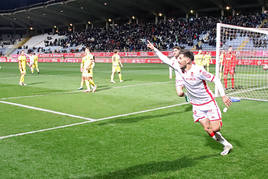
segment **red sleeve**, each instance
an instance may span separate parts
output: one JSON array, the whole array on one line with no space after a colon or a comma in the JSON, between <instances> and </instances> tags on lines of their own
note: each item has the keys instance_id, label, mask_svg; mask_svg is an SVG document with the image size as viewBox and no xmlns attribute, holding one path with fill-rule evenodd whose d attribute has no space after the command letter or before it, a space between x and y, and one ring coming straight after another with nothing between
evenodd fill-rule
<instances>
[{"instance_id":1,"label":"red sleeve","mask_svg":"<svg viewBox=\"0 0 268 179\"><path fill-rule=\"evenodd\" d=\"M235 66L237 64L236 59L236 55L234 54L232 54L232 64Z\"/></svg>"},{"instance_id":2,"label":"red sleeve","mask_svg":"<svg viewBox=\"0 0 268 179\"><path fill-rule=\"evenodd\" d=\"M224 67L226 63L226 54L224 54L223 57L223 63L222 61Z\"/></svg>"}]
</instances>

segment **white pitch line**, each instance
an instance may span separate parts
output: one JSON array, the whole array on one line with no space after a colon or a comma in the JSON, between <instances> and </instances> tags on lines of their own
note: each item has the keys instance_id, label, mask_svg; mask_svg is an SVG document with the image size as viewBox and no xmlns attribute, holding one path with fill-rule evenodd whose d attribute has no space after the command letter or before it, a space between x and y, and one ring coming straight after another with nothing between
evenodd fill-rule
<instances>
[{"instance_id":1,"label":"white pitch line","mask_svg":"<svg viewBox=\"0 0 268 179\"><path fill-rule=\"evenodd\" d=\"M67 94L78 93L82 91L75 90L77 91L73 91L59 92L55 92L43 94L40 94L28 96L22 96L12 97L0 98L2 100L14 99L27 98L37 97L44 96L52 95L57 94Z\"/></svg>"},{"instance_id":2,"label":"white pitch line","mask_svg":"<svg viewBox=\"0 0 268 179\"><path fill-rule=\"evenodd\" d=\"M84 117L70 114L59 112L51 110L41 108L37 107L30 106L21 104L15 103L4 101L0 101L0 103L12 105L26 108L40 111L51 113L65 116L76 118L82 119L90 121L95 121L95 119Z\"/></svg>"},{"instance_id":3,"label":"white pitch line","mask_svg":"<svg viewBox=\"0 0 268 179\"><path fill-rule=\"evenodd\" d=\"M0 140L13 137L21 136L31 134L43 132L48 131L59 129L73 126L80 125L91 122L92 121L84 121L84 122L69 124L70 125L65 125L56 127L43 129L39 130L32 131L21 133L13 134L5 136L1 136L0 139Z\"/></svg>"},{"instance_id":4,"label":"white pitch line","mask_svg":"<svg viewBox=\"0 0 268 179\"><path fill-rule=\"evenodd\" d=\"M268 87L268 86L264 86L264 87L255 88L242 90L240 91L232 92L227 95L231 95L245 93L257 90L267 89Z\"/></svg>"},{"instance_id":5,"label":"white pitch line","mask_svg":"<svg viewBox=\"0 0 268 179\"><path fill-rule=\"evenodd\" d=\"M43 129L39 130L32 131L21 133L13 134L5 136L0 136L0 140L13 137L20 136L37 133L59 129L85 124L90 123L106 120L110 119L114 119L115 118L128 116L138 114L155 111L158 110L170 108L178 106L181 106L189 103L180 103L182 104L168 105L170 106L159 107L157 108L140 111L124 114L107 117L101 118L102 119L90 120L84 122L69 124L70 125L65 125L56 127ZM24 106L23 104L22 108Z\"/></svg>"}]
</instances>

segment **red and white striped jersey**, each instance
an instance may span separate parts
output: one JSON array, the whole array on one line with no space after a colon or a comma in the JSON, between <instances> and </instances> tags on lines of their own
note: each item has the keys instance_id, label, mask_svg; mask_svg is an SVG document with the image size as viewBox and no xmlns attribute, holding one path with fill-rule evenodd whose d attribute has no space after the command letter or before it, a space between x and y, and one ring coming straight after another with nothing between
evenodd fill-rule
<instances>
[{"instance_id":1,"label":"red and white striped jersey","mask_svg":"<svg viewBox=\"0 0 268 179\"><path fill-rule=\"evenodd\" d=\"M203 67L192 64L191 70L179 73L176 73L176 86L183 86L185 87L187 91L187 95L190 101L193 105L200 105L205 104L214 100L214 96L210 89L209 88L206 81L214 82L213 81L215 77L215 76L205 70Z\"/></svg>"},{"instance_id":2,"label":"red and white striped jersey","mask_svg":"<svg viewBox=\"0 0 268 179\"><path fill-rule=\"evenodd\" d=\"M159 50L156 49L154 50L158 56L162 61L170 66L175 70L176 76L176 86L183 86L186 88L189 100L194 105L201 105L206 104L214 100L214 96L207 84L206 81L214 82L215 84L218 88L221 95L222 96L226 95L225 94L223 88L220 81L219 80L215 78L215 76L205 70L203 67L192 64L192 66L190 70L183 72L182 71L178 62L173 60L171 60L166 56L162 54Z\"/></svg>"}]
</instances>

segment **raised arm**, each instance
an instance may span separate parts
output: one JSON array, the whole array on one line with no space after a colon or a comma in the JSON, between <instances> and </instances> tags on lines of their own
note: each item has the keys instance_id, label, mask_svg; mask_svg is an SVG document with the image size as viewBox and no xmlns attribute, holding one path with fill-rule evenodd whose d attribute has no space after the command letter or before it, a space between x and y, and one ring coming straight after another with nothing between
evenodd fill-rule
<instances>
[{"instance_id":1,"label":"raised arm","mask_svg":"<svg viewBox=\"0 0 268 179\"><path fill-rule=\"evenodd\" d=\"M29 55L25 53L24 54L25 56L29 58L30 58L30 55Z\"/></svg>"},{"instance_id":2,"label":"raised arm","mask_svg":"<svg viewBox=\"0 0 268 179\"><path fill-rule=\"evenodd\" d=\"M161 61L165 63L171 67L175 70L179 72L181 72L178 63L175 63L162 53L156 48L154 46L151 42L150 44L150 41L146 41L148 42L147 47L154 51L158 57L159 57Z\"/></svg>"}]
</instances>

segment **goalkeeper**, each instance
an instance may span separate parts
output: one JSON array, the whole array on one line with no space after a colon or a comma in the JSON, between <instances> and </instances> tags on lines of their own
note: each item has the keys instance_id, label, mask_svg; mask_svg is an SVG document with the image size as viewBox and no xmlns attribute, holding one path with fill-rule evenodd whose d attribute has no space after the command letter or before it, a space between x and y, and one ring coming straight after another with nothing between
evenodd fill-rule
<instances>
[{"instance_id":1,"label":"goalkeeper","mask_svg":"<svg viewBox=\"0 0 268 179\"><path fill-rule=\"evenodd\" d=\"M232 46L229 46L227 53L223 56L223 67L224 65L223 77L224 81L225 89L228 89L227 78L228 78L228 74L230 74L231 78L232 89L234 89L235 83L234 77L235 73L236 59L235 53L232 50Z\"/></svg>"}]
</instances>

